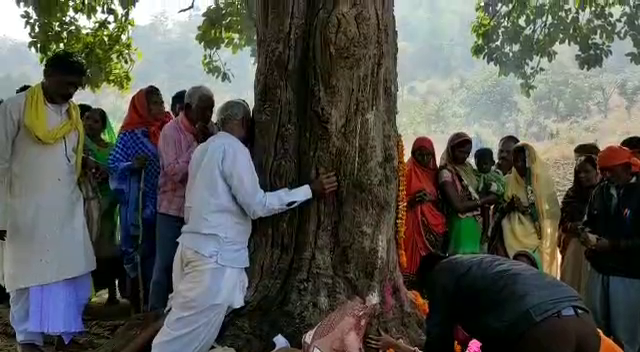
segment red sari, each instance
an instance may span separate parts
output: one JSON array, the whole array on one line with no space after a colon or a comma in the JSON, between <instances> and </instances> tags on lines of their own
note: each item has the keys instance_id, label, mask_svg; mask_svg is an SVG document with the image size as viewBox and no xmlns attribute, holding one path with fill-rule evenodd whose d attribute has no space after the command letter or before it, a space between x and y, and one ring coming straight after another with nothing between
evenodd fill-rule
<instances>
[{"instance_id":1,"label":"red sari","mask_svg":"<svg viewBox=\"0 0 640 352\"><path fill-rule=\"evenodd\" d=\"M402 274L411 276L415 274L422 258L427 254L434 251L443 252L444 237L447 229L445 216L438 207L438 197L437 180L438 170L435 159L435 151L432 141L426 137L419 137L413 142L412 153L422 147L432 152L431 165L426 168L422 166L412 157L407 162L407 177L406 184L407 200L420 191L425 191L431 200L407 209L407 215L405 226L404 248L407 260L407 265Z\"/></svg>"}]
</instances>

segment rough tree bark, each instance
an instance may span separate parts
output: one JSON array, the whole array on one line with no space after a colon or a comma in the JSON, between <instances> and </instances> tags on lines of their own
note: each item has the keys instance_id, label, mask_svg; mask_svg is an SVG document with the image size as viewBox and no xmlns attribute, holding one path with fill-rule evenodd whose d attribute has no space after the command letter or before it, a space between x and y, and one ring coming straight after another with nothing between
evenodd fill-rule
<instances>
[{"instance_id":1,"label":"rough tree bark","mask_svg":"<svg viewBox=\"0 0 640 352\"><path fill-rule=\"evenodd\" d=\"M270 350L270 339L280 332L295 345L299 345L303 334L337 306L353 296L379 296L382 308L373 325L404 335L414 341L420 339L422 322L407 300L397 262L395 235L395 214L397 190L397 161L396 142L399 138L395 121L397 104L397 37L392 0L258 0L256 8L258 55L255 89L256 138L254 160L264 188L271 190L307 183L322 170L336 170L341 186L336 195L309 203L294 211L256 222L251 242L251 266L248 271L250 283L246 307L230 315L219 339L219 343L244 351Z\"/></svg>"},{"instance_id":2,"label":"rough tree bark","mask_svg":"<svg viewBox=\"0 0 640 352\"><path fill-rule=\"evenodd\" d=\"M250 284L245 307L229 315L218 339L219 343L242 352L271 351L271 338L281 333L295 346L300 346L302 335L344 301L355 296L366 298L375 295L380 301L380 309L369 326L404 336L416 344L422 337L422 320L407 296L397 264L395 233L395 216L397 193L397 141L399 137L395 121L397 104L397 38L392 0L256 0L258 58L255 87L256 142L254 148L254 160L264 188L273 190L307 183L323 170L337 172L341 188L335 195L308 203L295 210L255 222L250 244L251 266L248 270ZM137 337L139 324L133 323L120 331L113 343L98 350L102 352L123 350L113 346L127 345L133 351L139 343L121 344ZM137 340L149 339L139 335Z\"/></svg>"}]
</instances>

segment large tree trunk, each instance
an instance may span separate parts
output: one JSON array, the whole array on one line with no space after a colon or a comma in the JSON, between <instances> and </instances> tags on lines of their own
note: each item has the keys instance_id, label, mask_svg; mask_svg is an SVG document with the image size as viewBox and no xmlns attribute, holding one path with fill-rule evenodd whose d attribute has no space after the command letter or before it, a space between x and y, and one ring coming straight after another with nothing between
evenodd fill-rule
<instances>
[{"instance_id":1,"label":"large tree trunk","mask_svg":"<svg viewBox=\"0 0 640 352\"><path fill-rule=\"evenodd\" d=\"M373 325L399 333L414 341L420 338L421 321L407 300L397 262L395 234L395 215L397 191L397 158L396 143L399 138L395 122L397 85L397 38L392 0L257 0L257 23L258 63L256 75L254 116L256 120L255 164L265 189L271 190L305 184L323 170L338 172L340 188L336 195L311 202L285 214L258 221L255 225L250 246L251 255L250 284L246 307L230 315L219 339L219 343L244 351L270 350L270 339L280 332L295 345L300 345L301 336L341 303L354 296L379 296L381 309Z\"/></svg>"},{"instance_id":2,"label":"large tree trunk","mask_svg":"<svg viewBox=\"0 0 640 352\"><path fill-rule=\"evenodd\" d=\"M295 346L300 346L302 335L344 301L355 296L379 298L380 308L369 328L404 335L413 344L420 340L423 323L412 303L408 300L397 263L395 232L395 214L397 198L397 142L399 138L395 122L397 99L397 40L392 0L257 0L258 65L256 75L254 116L256 120L255 163L265 189L271 190L306 184L323 170L337 172L341 186L337 194L310 202L287 213L258 221L255 225L250 244L251 266L248 271L250 283L246 307L229 315L218 339L219 343L242 352L268 351L272 349L271 339L280 332ZM132 324L116 340L131 340L137 333ZM148 340L154 333L152 326L139 340ZM144 343L127 345L133 351ZM99 351L115 350L107 346Z\"/></svg>"}]
</instances>

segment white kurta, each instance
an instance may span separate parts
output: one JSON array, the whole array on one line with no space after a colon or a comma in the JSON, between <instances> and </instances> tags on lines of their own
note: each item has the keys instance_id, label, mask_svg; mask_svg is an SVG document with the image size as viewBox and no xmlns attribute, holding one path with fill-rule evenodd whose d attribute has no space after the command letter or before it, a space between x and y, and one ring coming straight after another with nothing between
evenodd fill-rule
<instances>
[{"instance_id":1,"label":"white kurta","mask_svg":"<svg viewBox=\"0 0 640 352\"><path fill-rule=\"evenodd\" d=\"M48 145L38 142L24 126L25 92L6 100L0 106L0 183L0 222L0 229L7 229L7 236L3 256L3 270L6 287L8 291L56 282L85 274L95 269L95 259L84 216L82 196L77 184L75 168L77 133L72 133L54 145ZM47 105L49 127L57 126L67 117L68 105Z\"/></svg>"},{"instance_id":2,"label":"white kurta","mask_svg":"<svg viewBox=\"0 0 640 352\"><path fill-rule=\"evenodd\" d=\"M170 310L160 331L153 342L152 352L171 352L175 351L204 352L209 351L217 336L228 311L241 307L244 303L248 280L244 269L249 265L248 245L252 219L269 216L294 208L311 198L312 194L310 187L306 185L292 190L284 189L273 192L264 192L261 188L249 151L236 137L224 132L220 132L195 150L190 163L185 203L185 216L186 224L183 228L173 265L173 279L174 291L169 301Z\"/></svg>"}]
</instances>

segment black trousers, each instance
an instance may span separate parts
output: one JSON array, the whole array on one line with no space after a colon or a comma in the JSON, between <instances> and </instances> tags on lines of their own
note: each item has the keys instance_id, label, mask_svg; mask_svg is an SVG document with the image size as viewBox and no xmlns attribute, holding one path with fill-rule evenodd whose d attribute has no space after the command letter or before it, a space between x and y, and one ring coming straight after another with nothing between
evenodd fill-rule
<instances>
[{"instance_id":1,"label":"black trousers","mask_svg":"<svg viewBox=\"0 0 640 352\"><path fill-rule=\"evenodd\" d=\"M514 343L510 343L510 346L482 346L483 352L599 352L600 348L600 336L596 326L590 314L581 311L579 314L571 316L564 316L557 314L549 317L541 321L532 327L527 331Z\"/></svg>"}]
</instances>

